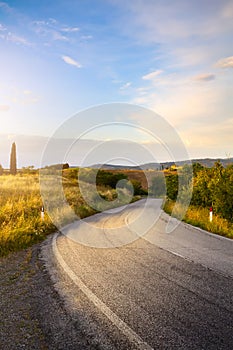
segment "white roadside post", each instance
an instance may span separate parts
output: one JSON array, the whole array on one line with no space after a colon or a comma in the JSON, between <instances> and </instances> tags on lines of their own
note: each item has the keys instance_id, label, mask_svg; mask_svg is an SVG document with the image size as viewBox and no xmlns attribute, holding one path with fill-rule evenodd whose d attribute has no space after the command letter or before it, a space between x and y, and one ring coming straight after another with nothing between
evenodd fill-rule
<instances>
[{"instance_id":1,"label":"white roadside post","mask_svg":"<svg viewBox=\"0 0 233 350\"><path fill-rule=\"evenodd\" d=\"M44 206L42 206L41 211L41 218L43 222L44 219Z\"/></svg>"},{"instance_id":2,"label":"white roadside post","mask_svg":"<svg viewBox=\"0 0 233 350\"><path fill-rule=\"evenodd\" d=\"M209 220L211 222L212 222L213 216L213 209L214 208L210 207Z\"/></svg>"}]
</instances>

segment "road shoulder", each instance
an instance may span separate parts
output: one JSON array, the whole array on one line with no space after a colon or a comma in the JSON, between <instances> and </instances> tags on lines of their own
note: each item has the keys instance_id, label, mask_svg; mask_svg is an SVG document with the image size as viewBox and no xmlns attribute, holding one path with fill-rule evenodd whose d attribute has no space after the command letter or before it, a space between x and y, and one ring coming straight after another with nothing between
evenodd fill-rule
<instances>
[{"instance_id":1,"label":"road shoulder","mask_svg":"<svg viewBox=\"0 0 233 350\"><path fill-rule=\"evenodd\" d=\"M39 350L66 349L102 349L91 334L85 334L81 320L68 312L64 301L59 294L56 289L54 280L52 280L46 264L42 257L41 250L51 246L51 241L53 234L45 242L19 252L11 254L7 257L0 259L0 292L1 296L0 301L0 348L8 350L21 349L35 349Z\"/></svg>"}]
</instances>

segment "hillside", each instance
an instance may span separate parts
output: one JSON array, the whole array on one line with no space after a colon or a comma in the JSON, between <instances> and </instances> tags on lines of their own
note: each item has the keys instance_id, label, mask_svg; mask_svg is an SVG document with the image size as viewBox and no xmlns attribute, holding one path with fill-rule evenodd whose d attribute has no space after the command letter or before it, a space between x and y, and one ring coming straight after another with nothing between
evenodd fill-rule
<instances>
[{"instance_id":1,"label":"hillside","mask_svg":"<svg viewBox=\"0 0 233 350\"><path fill-rule=\"evenodd\" d=\"M148 163L142 164L138 166L117 165L109 164L95 164L89 167L94 168L99 168L109 170L123 170L121 169L130 170L161 170L161 167L165 169L170 167L176 163L170 162L152 163ZM199 163L205 167L210 167L214 166L215 162L219 160L225 168L228 164L233 164L233 158L203 158L201 159L191 159L192 164L193 163ZM177 162L176 164L181 166L185 164L190 163L190 161L186 160L182 161Z\"/></svg>"}]
</instances>

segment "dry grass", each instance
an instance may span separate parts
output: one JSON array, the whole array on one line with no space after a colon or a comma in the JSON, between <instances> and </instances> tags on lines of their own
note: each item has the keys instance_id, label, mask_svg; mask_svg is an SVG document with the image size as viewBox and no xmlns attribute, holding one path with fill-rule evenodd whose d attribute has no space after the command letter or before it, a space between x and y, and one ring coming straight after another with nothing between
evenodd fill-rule
<instances>
[{"instance_id":1,"label":"dry grass","mask_svg":"<svg viewBox=\"0 0 233 350\"><path fill-rule=\"evenodd\" d=\"M92 189L89 184L85 185L91 199L91 203L94 203L94 209L86 203L85 199L81 195L77 180L71 179L67 177L63 177L63 188L66 199L69 205L68 211L62 204L55 207L51 216L55 221L51 219L46 212L42 221L41 214L42 200L40 191L39 176L38 174L25 175L19 174L15 176L7 175L0 176L0 256L4 256L11 252L23 249L43 240L49 233L54 232L56 228L53 222L59 223L59 225L64 225L78 217L83 218L94 214L105 209L99 203L96 197L96 193L92 193ZM98 186L98 193L105 201L110 203L117 198L116 190L102 186ZM119 206L127 202L127 197L123 192L120 199L114 202L113 206Z\"/></svg>"},{"instance_id":2,"label":"dry grass","mask_svg":"<svg viewBox=\"0 0 233 350\"><path fill-rule=\"evenodd\" d=\"M213 220L211 223L209 220L209 210L205 208L198 208L190 205L187 211L183 220L184 221L194 226L196 226L213 233L224 236L229 238L233 238L233 225L225 219L224 219L217 215L213 214ZM164 211L173 216L179 217L182 210L182 205L180 204L176 206L176 210L177 211L173 212L174 205L175 203L171 201L167 200L164 206Z\"/></svg>"},{"instance_id":3,"label":"dry grass","mask_svg":"<svg viewBox=\"0 0 233 350\"><path fill-rule=\"evenodd\" d=\"M43 222L41 219L41 211L42 201L40 195L38 176L9 176L0 176L0 256L6 255L8 253L17 250L25 248L32 244L40 241L44 238L46 234L52 232L55 228L48 216L46 214Z\"/></svg>"}]
</instances>

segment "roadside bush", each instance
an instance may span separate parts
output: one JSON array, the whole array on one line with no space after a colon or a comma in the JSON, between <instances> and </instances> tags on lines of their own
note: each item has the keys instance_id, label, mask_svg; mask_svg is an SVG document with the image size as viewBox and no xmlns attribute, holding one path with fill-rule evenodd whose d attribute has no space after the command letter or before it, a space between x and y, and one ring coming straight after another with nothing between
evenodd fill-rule
<instances>
[{"instance_id":1,"label":"roadside bush","mask_svg":"<svg viewBox=\"0 0 233 350\"><path fill-rule=\"evenodd\" d=\"M117 184L120 180L127 179L129 178L125 175L121 173L118 173L114 174L110 172L102 171L104 170L99 170L96 177L96 184L97 186L100 185L108 186L114 189L115 189Z\"/></svg>"},{"instance_id":2,"label":"roadside bush","mask_svg":"<svg viewBox=\"0 0 233 350\"><path fill-rule=\"evenodd\" d=\"M158 174L157 176L152 179L152 181L149 191L150 189L150 194L155 197L162 197L166 195L166 182L164 174Z\"/></svg>"}]
</instances>

